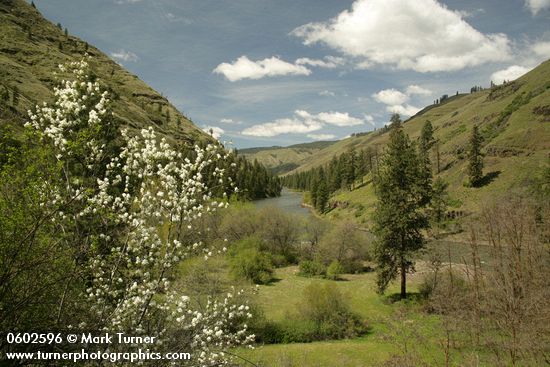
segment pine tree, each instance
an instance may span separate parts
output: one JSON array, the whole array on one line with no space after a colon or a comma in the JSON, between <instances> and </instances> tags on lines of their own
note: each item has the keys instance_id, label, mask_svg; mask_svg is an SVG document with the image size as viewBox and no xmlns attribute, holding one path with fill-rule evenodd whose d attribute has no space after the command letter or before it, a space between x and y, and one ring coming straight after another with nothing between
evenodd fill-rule
<instances>
[{"instance_id":1,"label":"pine tree","mask_svg":"<svg viewBox=\"0 0 550 367\"><path fill-rule=\"evenodd\" d=\"M390 125L391 127L395 127L400 126L402 121L400 115L397 113L393 113L390 119Z\"/></svg>"},{"instance_id":2,"label":"pine tree","mask_svg":"<svg viewBox=\"0 0 550 367\"><path fill-rule=\"evenodd\" d=\"M482 178L483 174L483 157L481 151L482 138L477 125L474 125L470 139L469 146L468 157L469 163L468 167L469 183L472 186L477 186L480 182Z\"/></svg>"},{"instance_id":3,"label":"pine tree","mask_svg":"<svg viewBox=\"0 0 550 367\"><path fill-rule=\"evenodd\" d=\"M378 265L377 283L379 292L384 292L390 282L401 274L401 298L406 298L406 274L413 266L412 255L424 246L424 239L421 231L428 227L428 220L423 210L424 204L422 190L419 183L419 166L417 154L407 135L406 135L398 123L391 131L389 144L378 174L376 194L378 198L374 219L375 223L374 230L377 237L375 255Z\"/></svg>"},{"instance_id":4,"label":"pine tree","mask_svg":"<svg viewBox=\"0 0 550 367\"><path fill-rule=\"evenodd\" d=\"M316 203L315 207L320 213L324 213L327 205L328 204L329 194L327 187L326 181L326 177L323 169L321 168L319 171L317 181L318 182L316 192Z\"/></svg>"},{"instance_id":5,"label":"pine tree","mask_svg":"<svg viewBox=\"0 0 550 367\"><path fill-rule=\"evenodd\" d=\"M345 182L347 186L347 189L351 191L354 186L354 182L356 178L356 154L352 147L343 157Z\"/></svg>"},{"instance_id":6,"label":"pine tree","mask_svg":"<svg viewBox=\"0 0 550 367\"><path fill-rule=\"evenodd\" d=\"M434 182L433 187L433 191L432 198L431 202L432 218L436 223L441 223L444 218L447 209L448 199L448 183L442 179L438 177Z\"/></svg>"},{"instance_id":7,"label":"pine tree","mask_svg":"<svg viewBox=\"0 0 550 367\"><path fill-rule=\"evenodd\" d=\"M423 198L425 204L430 203L432 192L432 173L430 155L431 149L435 143L435 140L433 136L433 128L431 123L428 119L422 127L419 143L419 150L418 154L420 167L419 177L422 190Z\"/></svg>"}]
</instances>

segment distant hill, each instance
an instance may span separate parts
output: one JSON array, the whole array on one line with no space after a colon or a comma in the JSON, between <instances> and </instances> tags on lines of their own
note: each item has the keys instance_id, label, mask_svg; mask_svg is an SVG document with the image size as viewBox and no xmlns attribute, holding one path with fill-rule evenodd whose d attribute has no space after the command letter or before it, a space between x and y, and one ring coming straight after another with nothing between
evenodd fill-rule
<instances>
[{"instance_id":1,"label":"distant hill","mask_svg":"<svg viewBox=\"0 0 550 367\"><path fill-rule=\"evenodd\" d=\"M515 81L478 92L450 97L445 103L427 107L402 125L412 139L417 139L424 123L429 120L433 124L435 137L439 141L440 171L439 175L448 182L453 204L456 209L468 212L476 212L484 202L511 191L521 191L527 188L550 162L550 61L546 61L530 72ZM288 174L305 171L328 163L334 155L338 156L352 148L358 150L371 147L382 153L389 137L388 129L381 129L370 134L341 140L310 155ZM370 177L365 177L364 184L355 190L338 192L330 199L344 204L332 211L329 216L351 217L367 222L376 200ZM467 166L466 151L473 124L478 124L484 138L483 142L485 185L478 188L468 188L463 185L467 177ZM433 169L437 172L435 150L432 155Z\"/></svg>"},{"instance_id":2,"label":"distant hill","mask_svg":"<svg viewBox=\"0 0 550 367\"><path fill-rule=\"evenodd\" d=\"M269 168L276 174L283 174L293 170L309 159L316 153L336 143L336 141L319 141L317 142L305 143L293 145L286 147L277 146L267 147L258 147L239 150L239 154L243 155L251 161L255 160Z\"/></svg>"},{"instance_id":3,"label":"distant hill","mask_svg":"<svg viewBox=\"0 0 550 367\"><path fill-rule=\"evenodd\" d=\"M45 19L37 9L22 0L0 0L0 94L7 99L7 107L0 110L0 123L21 126L27 116L26 111L38 103L51 101L53 97L52 89L56 82L55 73L59 71L57 66L62 63L81 60L86 53L92 57L90 64L94 73L111 92L115 117L124 125L130 128L139 129L152 125L159 133L176 142L211 139L181 113L163 96L148 86L136 76L130 73L99 50L76 37L66 34L64 30ZM13 103L14 92L18 101Z\"/></svg>"}]
</instances>

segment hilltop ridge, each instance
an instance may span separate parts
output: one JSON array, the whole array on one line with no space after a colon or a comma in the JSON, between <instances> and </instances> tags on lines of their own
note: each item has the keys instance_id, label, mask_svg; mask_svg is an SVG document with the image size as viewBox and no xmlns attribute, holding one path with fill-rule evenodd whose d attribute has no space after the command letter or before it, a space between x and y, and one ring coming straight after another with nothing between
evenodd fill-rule
<instances>
[{"instance_id":1,"label":"hilltop ridge","mask_svg":"<svg viewBox=\"0 0 550 367\"><path fill-rule=\"evenodd\" d=\"M152 126L162 135L174 142L209 140L209 136L197 127L162 95L122 67L97 48L63 30L43 17L37 9L23 0L1 0L0 5L0 92L7 100L8 107L0 110L0 122L20 126L27 118L27 110L38 103L51 101L59 64L81 60L86 54L92 58L89 60L92 70L110 92L113 103L114 116L124 126L135 129ZM16 103L12 102L16 93Z\"/></svg>"}]
</instances>

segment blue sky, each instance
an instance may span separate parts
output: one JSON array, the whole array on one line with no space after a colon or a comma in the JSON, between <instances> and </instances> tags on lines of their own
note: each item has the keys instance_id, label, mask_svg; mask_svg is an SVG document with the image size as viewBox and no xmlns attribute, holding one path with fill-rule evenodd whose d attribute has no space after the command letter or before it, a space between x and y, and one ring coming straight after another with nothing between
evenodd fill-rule
<instances>
[{"instance_id":1,"label":"blue sky","mask_svg":"<svg viewBox=\"0 0 550 367\"><path fill-rule=\"evenodd\" d=\"M69 31L99 48L164 95L201 128L211 128L225 141L231 141L238 147L285 145L316 140L341 139L353 133L367 131L384 126L394 111L407 117L446 93L469 92L471 86L514 79L550 56L550 0L300 0L35 0L36 5L49 20L62 23Z\"/></svg>"}]
</instances>

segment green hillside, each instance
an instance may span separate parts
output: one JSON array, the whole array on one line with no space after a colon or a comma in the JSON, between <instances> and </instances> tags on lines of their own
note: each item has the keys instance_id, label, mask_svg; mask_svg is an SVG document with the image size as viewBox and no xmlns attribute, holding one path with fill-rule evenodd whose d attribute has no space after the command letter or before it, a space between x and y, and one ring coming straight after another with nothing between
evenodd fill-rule
<instances>
[{"instance_id":1,"label":"green hillside","mask_svg":"<svg viewBox=\"0 0 550 367\"><path fill-rule=\"evenodd\" d=\"M208 139L206 135L184 116L163 96L148 86L136 76L130 73L99 50L83 41L66 33L64 30L45 19L37 9L22 0L1 0L0 5L0 94L4 99L0 113L0 120L3 124L7 122L14 123L19 126L26 120L28 109L43 101L51 102L53 95L52 91L56 81L57 66L67 62L81 60L86 53L91 56L90 64L94 72L110 91L113 99L114 116L126 127L140 129L147 126L154 126L159 133L176 141Z\"/></svg>"},{"instance_id":2,"label":"green hillside","mask_svg":"<svg viewBox=\"0 0 550 367\"><path fill-rule=\"evenodd\" d=\"M293 170L311 159L314 155L336 143L335 141L321 141L315 142L298 144L285 147L276 146L268 147L262 147L243 149L238 152L252 161L255 160L269 168L274 172L278 174L283 174Z\"/></svg>"},{"instance_id":3,"label":"green hillside","mask_svg":"<svg viewBox=\"0 0 550 367\"><path fill-rule=\"evenodd\" d=\"M550 154L550 61L546 61L538 67L516 81L475 93L453 97L443 104L428 107L402 125L412 139L418 138L423 124L429 120L433 124L435 137L438 141L440 176L450 184L449 189L455 209L467 212L476 212L484 202L508 192L525 190L536 179L543 167L547 166ZM370 147L381 154L389 137L387 130L382 129L363 136L347 138L317 152L290 173L302 172L329 163L333 156L337 156L353 148L358 150ZM375 201L374 191L367 175L364 185L352 191L341 190L330 199L344 204L328 213L328 217L351 217L367 223ZM478 188L465 188L467 162L466 151L473 124L478 124L484 139L483 143L485 184ZM435 149L432 153L433 171L437 174L436 153Z\"/></svg>"}]
</instances>

